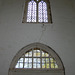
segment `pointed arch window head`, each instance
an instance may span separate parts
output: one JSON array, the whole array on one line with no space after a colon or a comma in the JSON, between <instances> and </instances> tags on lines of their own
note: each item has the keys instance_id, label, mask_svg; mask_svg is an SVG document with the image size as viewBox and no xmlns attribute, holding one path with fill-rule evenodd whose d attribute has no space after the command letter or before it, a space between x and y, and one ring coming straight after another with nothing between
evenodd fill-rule
<instances>
[{"instance_id":1,"label":"pointed arch window head","mask_svg":"<svg viewBox=\"0 0 75 75\"><path fill-rule=\"evenodd\" d=\"M38 22L48 22L48 17L47 10L47 6L46 2L42 1L41 0L38 4Z\"/></svg>"},{"instance_id":2,"label":"pointed arch window head","mask_svg":"<svg viewBox=\"0 0 75 75\"><path fill-rule=\"evenodd\" d=\"M32 0L32 2L31 0L28 4L27 17L27 22L36 22L36 11L37 5L36 7L36 2Z\"/></svg>"},{"instance_id":3,"label":"pointed arch window head","mask_svg":"<svg viewBox=\"0 0 75 75\"><path fill-rule=\"evenodd\" d=\"M21 22L26 23L52 23L52 20L50 8L50 2L47 0L27 0L25 3L25 7L24 12L23 21Z\"/></svg>"},{"instance_id":4,"label":"pointed arch window head","mask_svg":"<svg viewBox=\"0 0 75 75\"><path fill-rule=\"evenodd\" d=\"M31 68L35 69L36 68L45 69L56 68L54 69L58 68L58 66L55 59L47 52L46 51L39 48L35 48L30 50L29 50L22 55L19 59L16 65L15 64L15 68L27 68L25 69Z\"/></svg>"}]
</instances>

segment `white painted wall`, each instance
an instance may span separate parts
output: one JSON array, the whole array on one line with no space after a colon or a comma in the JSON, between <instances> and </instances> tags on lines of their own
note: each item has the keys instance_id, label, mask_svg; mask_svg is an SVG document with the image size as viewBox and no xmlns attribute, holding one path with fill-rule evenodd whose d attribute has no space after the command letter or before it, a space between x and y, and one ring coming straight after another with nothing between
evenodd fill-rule
<instances>
[{"instance_id":1,"label":"white painted wall","mask_svg":"<svg viewBox=\"0 0 75 75\"><path fill-rule=\"evenodd\" d=\"M66 75L75 75L75 66L74 68L75 64L75 0L50 0L51 2L52 16L53 24L45 25L43 28L42 24L23 24L22 22L23 12L24 4L24 0L0 0L0 75L8 75L8 70L11 62L13 58L20 49L25 46L31 43L38 42L45 44L49 46L56 51L62 60L64 64L65 68L65 71ZM42 33L42 29L44 33L43 32L43 36ZM41 37L41 41L40 38L40 36ZM42 35L42 38L41 36Z\"/></svg>"}]
</instances>

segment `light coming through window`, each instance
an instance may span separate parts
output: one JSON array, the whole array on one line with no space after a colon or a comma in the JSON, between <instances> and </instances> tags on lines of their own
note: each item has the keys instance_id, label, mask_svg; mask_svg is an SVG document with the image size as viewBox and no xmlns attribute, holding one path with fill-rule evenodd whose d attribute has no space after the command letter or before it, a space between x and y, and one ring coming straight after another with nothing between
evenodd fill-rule
<instances>
[{"instance_id":1,"label":"light coming through window","mask_svg":"<svg viewBox=\"0 0 75 75\"><path fill-rule=\"evenodd\" d=\"M35 1L31 1L28 3L28 7L27 18L27 22L36 22L36 6L37 8L36 3Z\"/></svg>"},{"instance_id":2,"label":"light coming through window","mask_svg":"<svg viewBox=\"0 0 75 75\"><path fill-rule=\"evenodd\" d=\"M48 22L48 17L47 10L47 6L46 2L42 1L35 1L33 0L28 3L27 17L27 22Z\"/></svg>"},{"instance_id":3,"label":"light coming through window","mask_svg":"<svg viewBox=\"0 0 75 75\"><path fill-rule=\"evenodd\" d=\"M35 69L36 68L47 69L54 68L58 68L58 66L54 58L48 53L43 50L42 50L38 48L33 48L35 49L32 49L28 51L24 54L23 53L22 57L20 57L15 67L16 68L31 68Z\"/></svg>"}]
</instances>

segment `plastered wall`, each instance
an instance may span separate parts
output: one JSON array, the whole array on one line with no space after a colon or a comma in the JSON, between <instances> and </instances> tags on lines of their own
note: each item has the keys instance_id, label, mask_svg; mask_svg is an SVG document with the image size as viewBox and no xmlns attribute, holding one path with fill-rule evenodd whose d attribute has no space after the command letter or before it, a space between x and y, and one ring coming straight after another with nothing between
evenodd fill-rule
<instances>
[{"instance_id":1,"label":"plastered wall","mask_svg":"<svg viewBox=\"0 0 75 75\"><path fill-rule=\"evenodd\" d=\"M8 69L9 71L10 64L13 58L20 49L25 46L31 43L38 42L45 44L49 46L56 51L62 60L65 67L65 71L66 75L75 75L75 66L74 68L75 62L75 1L73 0L50 0L51 5L52 19L53 23L51 24L44 24L44 26L41 24L28 24L22 23L23 14L24 8L24 0L0 0L0 75L8 75Z\"/></svg>"}]
</instances>

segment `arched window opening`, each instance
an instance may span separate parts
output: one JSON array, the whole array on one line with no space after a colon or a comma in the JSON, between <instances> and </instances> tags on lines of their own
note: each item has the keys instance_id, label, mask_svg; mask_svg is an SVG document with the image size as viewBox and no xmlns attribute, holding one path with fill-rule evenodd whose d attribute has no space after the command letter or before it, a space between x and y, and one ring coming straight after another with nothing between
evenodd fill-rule
<instances>
[{"instance_id":1,"label":"arched window opening","mask_svg":"<svg viewBox=\"0 0 75 75\"><path fill-rule=\"evenodd\" d=\"M39 1L38 8L38 21L41 22L48 22L48 18L47 11L47 6L46 2L42 1L40 3Z\"/></svg>"},{"instance_id":2,"label":"arched window opening","mask_svg":"<svg viewBox=\"0 0 75 75\"><path fill-rule=\"evenodd\" d=\"M16 54L11 63L9 70L9 75L36 75L36 73L39 73L39 75L65 75L65 71L64 66L60 58L56 52L51 48L43 44L39 43L33 43L31 44L30 44L24 47Z\"/></svg>"},{"instance_id":3,"label":"arched window opening","mask_svg":"<svg viewBox=\"0 0 75 75\"><path fill-rule=\"evenodd\" d=\"M45 69L54 68L58 68L58 66L55 60L49 53L45 51L40 49L41 48L36 48L32 49L26 52L21 56L23 57L20 57L15 67L16 68L40 68L44 69L47 68Z\"/></svg>"},{"instance_id":4,"label":"arched window opening","mask_svg":"<svg viewBox=\"0 0 75 75\"><path fill-rule=\"evenodd\" d=\"M36 3L35 1L31 1L28 3L28 7L27 18L27 22L36 22L36 6L37 8Z\"/></svg>"},{"instance_id":5,"label":"arched window opening","mask_svg":"<svg viewBox=\"0 0 75 75\"><path fill-rule=\"evenodd\" d=\"M26 23L52 23L52 19L51 14L50 4L49 0L27 0L25 3L25 7L24 12L23 21L21 22Z\"/></svg>"}]
</instances>

